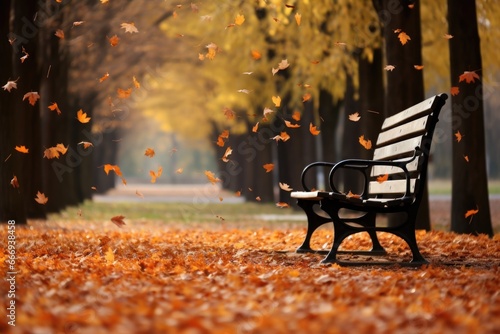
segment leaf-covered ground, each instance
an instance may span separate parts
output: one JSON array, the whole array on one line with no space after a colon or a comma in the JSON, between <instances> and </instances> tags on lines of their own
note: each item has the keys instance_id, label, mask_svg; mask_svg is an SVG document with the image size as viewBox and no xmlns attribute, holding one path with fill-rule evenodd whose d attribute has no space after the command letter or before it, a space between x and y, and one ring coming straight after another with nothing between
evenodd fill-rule
<instances>
[{"instance_id":1,"label":"leaf-covered ground","mask_svg":"<svg viewBox=\"0 0 500 334\"><path fill-rule=\"evenodd\" d=\"M234 228L227 224L201 224L187 227L183 224L131 223L120 229L108 222L82 221L52 223L32 222L29 228L17 228L16 327L7 326L4 314L0 323L0 332L25 333L372 333L495 333L500 327L500 234L493 238L468 236L442 232L419 232L418 238L422 253L431 261L431 265L418 268L371 266L367 267L343 267L319 264L323 254L297 254L292 251L300 244L305 231L303 225L277 224L272 228L252 227L251 223ZM408 260L409 250L400 240L382 233L381 240L390 252L401 254ZM344 248L369 247L367 236L359 235L349 239ZM316 248L328 247L331 229L321 229L315 241ZM3 267L7 255L3 246L0 250L0 259ZM1 240L6 240L7 233L4 227L0 234ZM1 293L2 305L7 305L6 293ZM6 280L1 280L2 292L7 290Z\"/></svg>"}]
</instances>

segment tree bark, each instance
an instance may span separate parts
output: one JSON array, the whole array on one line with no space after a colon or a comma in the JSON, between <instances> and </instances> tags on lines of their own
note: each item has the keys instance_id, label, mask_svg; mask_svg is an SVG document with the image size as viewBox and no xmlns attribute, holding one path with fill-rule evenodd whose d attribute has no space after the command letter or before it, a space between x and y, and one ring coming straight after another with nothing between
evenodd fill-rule
<instances>
[{"instance_id":1,"label":"tree bark","mask_svg":"<svg viewBox=\"0 0 500 334\"><path fill-rule=\"evenodd\" d=\"M492 237L493 233L489 204L486 165L484 119L482 81L476 78L473 82L460 81L459 77L466 71L480 72L482 65L479 36L478 32L475 0L452 1L448 0L448 13L449 31L454 37L449 40L451 85L459 87L460 91L458 95L452 96L452 139L458 130L463 136L460 142L454 140L452 146L453 171L452 176L452 197L451 230L458 233L486 234ZM466 218L466 213L470 210L479 210L472 216Z\"/></svg>"}]
</instances>

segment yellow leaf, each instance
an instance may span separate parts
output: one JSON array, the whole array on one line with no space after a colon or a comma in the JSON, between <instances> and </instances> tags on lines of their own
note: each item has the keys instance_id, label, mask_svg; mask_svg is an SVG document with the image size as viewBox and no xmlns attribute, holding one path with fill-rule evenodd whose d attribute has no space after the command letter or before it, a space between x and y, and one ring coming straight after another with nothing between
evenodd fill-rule
<instances>
[{"instance_id":1,"label":"yellow leaf","mask_svg":"<svg viewBox=\"0 0 500 334\"><path fill-rule=\"evenodd\" d=\"M88 115L81 109L77 111L77 118L79 122L84 123L88 123L91 119L91 118L86 116Z\"/></svg>"},{"instance_id":2,"label":"yellow leaf","mask_svg":"<svg viewBox=\"0 0 500 334\"><path fill-rule=\"evenodd\" d=\"M272 100L276 107L280 107L281 103L281 99L280 96L272 96Z\"/></svg>"},{"instance_id":3,"label":"yellow leaf","mask_svg":"<svg viewBox=\"0 0 500 334\"><path fill-rule=\"evenodd\" d=\"M242 25L244 23L245 19L244 15L238 14L235 19L235 21L234 21L236 25Z\"/></svg>"}]
</instances>

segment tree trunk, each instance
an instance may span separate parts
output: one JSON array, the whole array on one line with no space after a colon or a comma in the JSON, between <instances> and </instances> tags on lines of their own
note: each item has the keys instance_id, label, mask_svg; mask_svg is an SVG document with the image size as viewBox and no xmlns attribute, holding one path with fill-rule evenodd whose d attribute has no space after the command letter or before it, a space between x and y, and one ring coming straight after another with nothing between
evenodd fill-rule
<instances>
[{"instance_id":1,"label":"tree trunk","mask_svg":"<svg viewBox=\"0 0 500 334\"><path fill-rule=\"evenodd\" d=\"M469 83L465 81L460 82L459 77L466 71L480 71L482 67L476 12L475 0L464 0L460 1L448 0L448 13L449 31L455 36L449 40L451 85L459 87L460 93L452 98L452 139L458 131L463 135L461 142L454 140L452 146L453 167L452 180L452 197L451 230L455 232L493 235L488 195L485 147L482 80L477 79ZM472 216L466 218L466 213L470 210L479 210Z\"/></svg>"},{"instance_id":2,"label":"tree trunk","mask_svg":"<svg viewBox=\"0 0 500 334\"><path fill-rule=\"evenodd\" d=\"M385 97L385 117L390 116L424 100L424 88L422 71L415 69L413 65L422 65L420 15L420 6L418 1L402 0L372 0L378 13L382 28L385 46L385 56L387 65L395 66L395 70L387 72L387 87ZM416 228L430 230L430 218L428 192L426 184L419 211L417 215ZM403 45L398 37L400 33L405 33L411 38Z\"/></svg>"}]
</instances>

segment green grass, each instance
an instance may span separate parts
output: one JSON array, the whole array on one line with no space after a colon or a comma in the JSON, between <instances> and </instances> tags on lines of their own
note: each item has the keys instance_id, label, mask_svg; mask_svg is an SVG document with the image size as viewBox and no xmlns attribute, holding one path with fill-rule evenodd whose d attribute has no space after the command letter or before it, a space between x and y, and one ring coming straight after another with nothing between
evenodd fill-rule
<instances>
[{"instance_id":1,"label":"green grass","mask_svg":"<svg viewBox=\"0 0 500 334\"><path fill-rule=\"evenodd\" d=\"M433 180L429 182L429 193L436 195L444 195L451 194L452 188L451 180ZM500 194L500 180L490 180L488 185L489 193L492 194Z\"/></svg>"}]
</instances>

